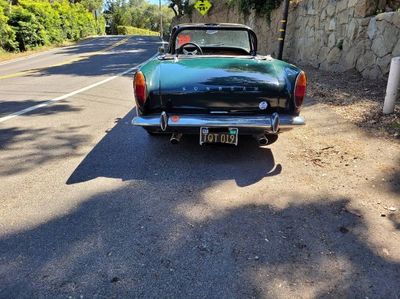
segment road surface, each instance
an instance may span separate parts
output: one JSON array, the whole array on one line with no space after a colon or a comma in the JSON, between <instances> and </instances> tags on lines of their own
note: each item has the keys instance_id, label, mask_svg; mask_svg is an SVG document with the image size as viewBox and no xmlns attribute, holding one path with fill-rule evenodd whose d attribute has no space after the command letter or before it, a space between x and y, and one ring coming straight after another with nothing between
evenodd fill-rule
<instances>
[{"instance_id":1,"label":"road surface","mask_svg":"<svg viewBox=\"0 0 400 299\"><path fill-rule=\"evenodd\" d=\"M155 54L160 42L155 38L110 36L98 38L17 61L0 64L0 298L331 298L400 298L399 145L392 142L377 139L349 124L326 107L309 100L304 110L308 125L282 135L277 143L268 148L259 148L253 139L242 138L238 147L214 146L199 146L197 137L185 136L179 146L170 145L167 137L150 137L141 129L129 125L134 113L131 76L134 68Z\"/></svg>"}]
</instances>

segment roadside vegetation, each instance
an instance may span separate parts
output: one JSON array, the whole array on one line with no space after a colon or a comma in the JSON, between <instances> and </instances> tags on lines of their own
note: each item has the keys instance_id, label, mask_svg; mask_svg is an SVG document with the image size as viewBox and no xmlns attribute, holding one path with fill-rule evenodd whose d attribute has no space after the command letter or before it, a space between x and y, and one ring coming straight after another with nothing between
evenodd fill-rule
<instances>
[{"instance_id":1,"label":"roadside vegetation","mask_svg":"<svg viewBox=\"0 0 400 299\"><path fill-rule=\"evenodd\" d=\"M151 30L134 27L130 26L117 26L117 34L122 35L132 35L151 36L157 36L161 33L155 31L151 31Z\"/></svg>"},{"instance_id":2,"label":"roadside vegetation","mask_svg":"<svg viewBox=\"0 0 400 299\"><path fill-rule=\"evenodd\" d=\"M160 11L159 6L155 4L151 4L144 0L114 0L106 2L104 14L105 17L109 26L108 33L113 34L137 34L141 32L145 35L154 35L154 32L160 32ZM169 32L174 14L172 10L166 5L162 5L161 10L163 21L163 32ZM138 30L139 29L144 29L144 31Z\"/></svg>"},{"instance_id":3,"label":"roadside vegetation","mask_svg":"<svg viewBox=\"0 0 400 299\"><path fill-rule=\"evenodd\" d=\"M1 51L14 52L22 52L44 46L61 44L67 41L75 41L93 35L104 34L105 20L97 11L102 2L97 3L93 0L85 1L78 3L71 3L65 0L58 0L51 2L44 0L20 0L17 2L9 2L4 0L0 0L0 41Z\"/></svg>"},{"instance_id":4,"label":"roadside vegetation","mask_svg":"<svg viewBox=\"0 0 400 299\"><path fill-rule=\"evenodd\" d=\"M148 3L146 0L30 0L0 0L0 61L5 60L18 56L24 56L34 52L46 50L56 46L67 45L87 37L105 34L107 29L107 34L136 35L147 35L154 36L159 35L161 14L163 18L163 32L168 35L174 15L173 10L167 5L163 5L160 10L158 5Z\"/></svg>"},{"instance_id":5,"label":"roadside vegetation","mask_svg":"<svg viewBox=\"0 0 400 299\"><path fill-rule=\"evenodd\" d=\"M260 16L266 16L270 22L270 20L272 11L278 8L281 4L283 0L229 0L230 5L235 5L239 7L240 9L244 14L248 14L253 10Z\"/></svg>"},{"instance_id":6,"label":"roadside vegetation","mask_svg":"<svg viewBox=\"0 0 400 299\"><path fill-rule=\"evenodd\" d=\"M251 11L254 10L258 16L266 16L270 20L271 15L272 11L278 8L281 4L283 0L227 0L226 2L228 6L235 6L239 8L244 14L250 14ZM169 6L173 11L176 17L180 17L184 15L191 15L194 9L194 5L193 1L185 0L169 0Z\"/></svg>"}]
</instances>

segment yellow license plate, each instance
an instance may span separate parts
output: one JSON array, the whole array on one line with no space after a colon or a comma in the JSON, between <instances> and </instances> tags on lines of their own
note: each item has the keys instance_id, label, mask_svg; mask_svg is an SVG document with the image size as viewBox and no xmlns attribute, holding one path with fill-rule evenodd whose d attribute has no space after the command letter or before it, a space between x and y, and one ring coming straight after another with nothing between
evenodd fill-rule
<instances>
[{"instance_id":1,"label":"yellow license plate","mask_svg":"<svg viewBox=\"0 0 400 299\"><path fill-rule=\"evenodd\" d=\"M236 128L230 128L224 130L204 127L201 128L200 129L200 145L208 143L217 143L226 144L237 145L238 143L238 129Z\"/></svg>"}]
</instances>

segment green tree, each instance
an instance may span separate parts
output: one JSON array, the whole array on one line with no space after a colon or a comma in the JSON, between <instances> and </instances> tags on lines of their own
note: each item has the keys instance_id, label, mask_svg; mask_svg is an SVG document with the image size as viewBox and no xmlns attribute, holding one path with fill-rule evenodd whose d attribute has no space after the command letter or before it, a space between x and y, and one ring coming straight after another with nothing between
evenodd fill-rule
<instances>
[{"instance_id":1,"label":"green tree","mask_svg":"<svg viewBox=\"0 0 400 299\"><path fill-rule=\"evenodd\" d=\"M168 6L172 9L176 17L178 17L182 16L190 10L190 5L189 0L169 0L169 2L170 2Z\"/></svg>"},{"instance_id":2,"label":"green tree","mask_svg":"<svg viewBox=\"0 0 400 299\"><path fill-rule=\"evenodd\" d=\"M89 35L104 34L105 22L104 18L100 14L96 19L94 13L90 12L84 3L78 3L72 4L66 0L56 0L51 2L47 0L19 0L17 4L10 6L9 2L4 0L0 0L0 46L2 50L13 51L19 50L24 51L36 47L44 45L61 43L65 40L78 40Z\"/></svg>"},{"instance_id":3,"label":"green tree","mask_svg":"<svg viewBox=\"0 0 400 299\"><path fill-rule=\"evenodd\" d=\"M25 9L35 16L36 21L42 26L41 31L41 35L43 36L43 40L44 44L48 44L59 43L63 41L63 34L61 28L61 20L59 14L52 6L50 2L44 1L20 0L19 4Z\"/></svg>"},{"instance_id":4,"label":"green tree","mask_svg":"<svg viewBox=\"0 0 400 299\"><path fill-rule=\"evenodd\" d=\"M1 48L7 51L14 51L18 49L18 43L16 42L16 38L15 33L11 26L8 25L8 23L9 19L7 15L9 14L9 6L8 2L1 0L0 1L0 48Z\"/></svg>"},{"instance_id":5,"label":"green tree","mask_svg":"<svg viewBox=\"0 0 400 299\"><path fill-rule=\"evenodd\" d=\"M91 12L100 12L103 6L103 0L82 0L80 3L88 10Z\"/></svg>"},{"instance_id":6,"label":"green tree","mask_svg":"<svg viewBox=\"0 0 400 299\"><path fill-rule=\"evenodd\" d=\"M108 24L110 25L113 33L117 33L117 26L130 26L138 28L147 29L153 31L160 31L160 10L158 5L150 4L144 0L129 0L128 2L119 0L114 0L106 3L106 8L104 13ZM163 5L161 11L163 18L163 26L165 31L167 31L172 21L173 15L172 11L168 9L168 6Z\"/></svg>"},{"instance_id":7,"label":"green tree","mask_svg":"<svg viewBox=\"0 0 400 299\"><path fill-rule=\"evenodd\" d=\"M19 44L19 48L21 51L25 51L31 48L47 44L46 43L46 34L43 26L38 20L34 14L30 12L26 9L21 6L17 6L12 9L8 23L14 31L16 36L16 40Z\"/></svg>"}]
</instances>

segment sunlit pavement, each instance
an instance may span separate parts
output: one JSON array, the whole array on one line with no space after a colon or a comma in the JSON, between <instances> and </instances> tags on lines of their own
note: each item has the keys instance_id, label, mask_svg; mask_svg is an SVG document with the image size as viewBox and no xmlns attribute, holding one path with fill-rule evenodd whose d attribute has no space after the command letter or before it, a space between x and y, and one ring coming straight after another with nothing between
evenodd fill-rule
<instances>
[{"instance_id":1,"label":"sunlit pavement","mask_svg":"<svg viewBox=\"0 0 400 299\"><path fill-rule=\"evenodd\" d=\"M111 49L112 45L121 41L125 37L103 37L35 57L0 66L0 118L67 94L93 86L89 89L0 123L0 298L66 297L101 298L161 297L166 298L339 298L400 298L400 218L398 213L389 211L388 207L400 207L399 145L389 142L385 144L343 121L328 109L309 100L304 112L308 126L281 135L280 140L271 147L261 148L251 138L240 138L238 147L216 146L199 146L197 136L184 136L179 146L170 145L167 137L150 137L140 128L131 127L130 122L135 113L130 72L99 85L97 83L125 72L154 55L159 45L158 39L133 37Z\"/></svg>"}]
</instances>

